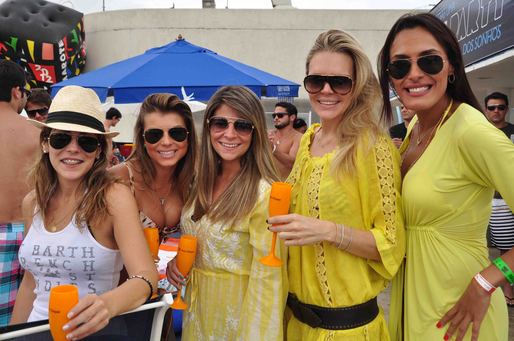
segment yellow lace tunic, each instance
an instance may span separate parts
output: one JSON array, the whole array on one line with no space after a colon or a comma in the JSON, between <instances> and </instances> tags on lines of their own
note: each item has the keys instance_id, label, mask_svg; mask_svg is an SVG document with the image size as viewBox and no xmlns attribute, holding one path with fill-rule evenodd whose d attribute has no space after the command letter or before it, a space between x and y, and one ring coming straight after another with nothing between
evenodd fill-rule
<instances>
[{"instance_id":1,"label":"yellow lace tunic","mask_svg":"<svg viewBox=\"0 0 514 341\"><path fill-rule=\"evenodd\" d=\"M375 297L386 287L388 282L395 274L403 258L405 250L405 239L399 195L401 180L399 168L399 154L389 138L381 136L373 146L362 139L356 156L356 174L341 181L336 180L329 171L336 151L314 158L310 153L310 145L315 131L320 125L314 125L304 134L295 164L288 180L293 183L292 212L342 224L372 232L381 256L381 261L370 261L338 249L329 243L325 242L314 245L288 248L288 265L289 291L297 296L299 300L305 303L326 307L344 307L363 303ZM310 327L292 317L287 326L287 340L390 340L382 309L376 319L364 326L352 329L336 331Z\"/></svg>"},{"instance_id":2,"label":"yellow lace tunic","mask_svg":"<svg viewBox=\"0 0 514 341\"><path fill-rule=\"evenodd\" d=\"M268 231L266 221L268 214L269 190L271 185L261 180L258 199L252 212L240 222L231 226L209 221L205 216L197 222L191 221L192 209L186 209L182 215L181 225L183 233L195 235L198 239L198 249L190 281L187 286L186 302L190 305L184 316L182 339L186 341L191 340L260 340L271 341L283 339L283 316L287 291L285 267L279 268L267 267L260 263L259 259L268 253L271 243L272 233ZM281 254L277 244L277 256Z\"/></svg>"}]
</instances>

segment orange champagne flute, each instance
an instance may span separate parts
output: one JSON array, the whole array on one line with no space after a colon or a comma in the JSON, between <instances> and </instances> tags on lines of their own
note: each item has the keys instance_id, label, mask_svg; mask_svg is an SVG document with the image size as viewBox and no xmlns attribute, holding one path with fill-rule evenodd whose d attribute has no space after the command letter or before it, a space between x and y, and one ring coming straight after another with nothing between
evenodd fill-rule
<instances>
[{"instance_id":1,"label":"orange champagne flute","mask_svg":"<svg viewBox=\"0 0 514 341\"><path fill-rule=\"evenodd\" d=\"M79 298L78 287L74 285L70 285L69 284L56 286L51 288L49 299L49 310L48 308L50 330L54 341L68 341L65 335L72 331L70 330L65 331L61 328L70 321L67 316L68 312L78 303Z\"/></svg>"},{"instance_id":2,"label":"orange champagne flute","mask_svg":"<svg viewBox=\"0 0 514 341\"><path fill-rule=\"evenodd\" d=\"M195 259L197 247L197 238L193 236L189 235L182 235L179 240L176 265L182 276L187 277L193 265ZM179 292L176 298L171 306L171 308L179 310L184 310L187 308L187 304L182 300L182 295L185 294L185 286L182 286L181 292Z\"/></svg>"},{"instance_id":3,"label":"orange champagne flute","mask_svg":"<svg viewBox=\"0 0 514 341\"><path fill-rule=\"evenodd\" d=\"M274 182L271 188L269 204L269 216L271 217L279 215L283 215L288 214L289 210L290 201L292 185L282 182ZM271 248L268 255L260 259L260 262L265 265L275 267L279 267L282 265L282 261L275 255L275 249L276 245L277 233L273 232Z\"/></svg>"},{"instance_id":4,"label":"orange champagne flute","mask_svg":"<svg viewBox=\"0 0 514 341\"><path fill-rule=\"evenodd\" d=\"M152 256L154 260L154 261L158 262L158 254L160 242L159 231L159 229L155 227L147 227L143 229L144 235L150 250Z\"/></svg>"}]
</instances>

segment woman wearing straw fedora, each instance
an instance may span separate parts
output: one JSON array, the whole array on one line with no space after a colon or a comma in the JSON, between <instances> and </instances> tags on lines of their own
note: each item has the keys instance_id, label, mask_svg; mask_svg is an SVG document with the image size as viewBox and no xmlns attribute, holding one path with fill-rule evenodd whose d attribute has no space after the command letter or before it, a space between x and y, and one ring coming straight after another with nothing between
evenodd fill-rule
<instances>
[{"instance_id":1,"label":"woman wearing straw fedora","mask_svg":"<svg viewBox=\"0 0 514 341\"><path fill-rule=\"evenodd\" d=\"M36 127L41 128L40 141L42 153L32 172L34 190L25 197L22 207L28 228L19 252L20 263L26 271L15 303L11 324L47 319L49 294L51 287L61 284L75 284L79 290L80 301L69 313L71 320L64 328L69 331L67 339L80 339L105 327L110 318L137 307L150 298L156 287L157 273L139 223L137 206L129 188L110 178L106 172L106 137L113 137L117 133L106 133L102 124L102 112L99 100L94 91L76 86L67 86L58 92L51 105L46 123L30 120ZM118 286L119 274L124 264L130 279Z\"/></svg>"}]
</instances>

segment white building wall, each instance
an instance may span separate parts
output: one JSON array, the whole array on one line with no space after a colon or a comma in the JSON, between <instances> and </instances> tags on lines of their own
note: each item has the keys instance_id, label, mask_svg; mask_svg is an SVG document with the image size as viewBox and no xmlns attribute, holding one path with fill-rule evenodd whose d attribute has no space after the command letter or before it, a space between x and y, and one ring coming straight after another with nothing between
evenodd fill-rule
<instances>
[{"instance_id":1,"label":"white building wall","mask_svg":"<svg viewBox=\"0 0 514 341\"><path fill-rule=\"evenodd\" d=\"M150 48L163 45L173 41L180 33L188 42L205 47L223 55L301 84L305 74L305 58L317 35L325 30L333 28L345 30L353 35L360 41L374 66L379 51L391 26L406 11L390 10L373 11L355 10L309 10L287 9L260 10L210 9L147 9L104 12L85 15L85 24L87 48L87 58L86 72L141 53ZM301 89L300 97L306 98L306 93Z\"/></svg>"}]
</instances>

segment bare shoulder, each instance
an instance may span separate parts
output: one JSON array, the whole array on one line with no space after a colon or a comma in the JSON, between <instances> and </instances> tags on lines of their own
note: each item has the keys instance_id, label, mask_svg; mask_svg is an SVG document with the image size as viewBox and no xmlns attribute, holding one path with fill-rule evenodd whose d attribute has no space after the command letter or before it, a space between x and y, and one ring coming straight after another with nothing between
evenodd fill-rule
<instances>
[{"instance_id":1,"label":"bare shoulder","mask_svg":"<svg viewBox=\"0 0 514 341\"><path fill-rule=\"evenodd\" d=\"M28 214L32 214L36 206L36 195L35 190L32 190L23 198L22 205L23 214L25 215Z\"/></svg>"},{"instance_id":2,"label":"bare shoulder","mask_svg":"<svg viewBox=\"0 0 514 341\"><path fill-rule=\"evenodd\" d=\"M108 169L108 172L116 178L123 180L124 182L128 182L129 180L129 174L127 166L125 163L121 163Z\"/></svg>"},{"instance_id":3,"label":"bare shoulder","mask_svg":"<svg viewBox=\"0 0 514 341\"><path fill-rule=\"evenodd\" d=\"M303 136L303 134L295 130L295 134L293 136L295 142L299 143L301 140Z\"/></svg>"}]
</instances>

